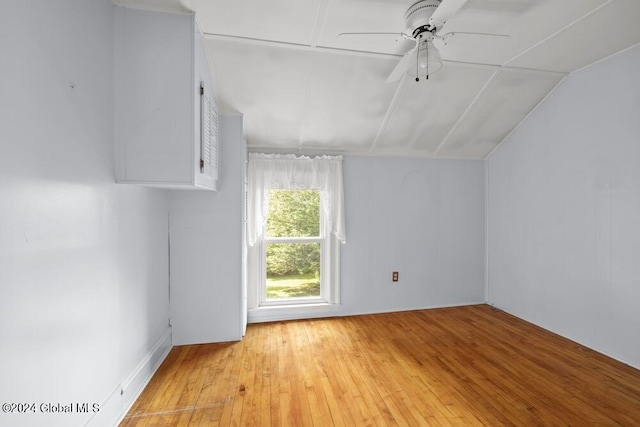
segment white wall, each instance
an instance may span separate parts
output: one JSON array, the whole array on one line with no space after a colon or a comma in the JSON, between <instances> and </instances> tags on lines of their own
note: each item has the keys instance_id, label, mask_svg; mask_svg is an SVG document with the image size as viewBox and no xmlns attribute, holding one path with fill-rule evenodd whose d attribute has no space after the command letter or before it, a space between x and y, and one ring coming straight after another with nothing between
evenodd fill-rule
<instances>
[{"instance_id":1,"label":"white wall","mask_svg":"<svg viewBox=\"0 0 640 427\"><path fill-rule=\"evenodd\" d=\"M485 252L485 215L484 162L394 158L357 157L346 156L343 165L345 193L347 243L341 246L341 314L348 315L480 303L484 302ZM392 271L399 271L399 283L391 282Z\"/></svg>"},{"instance_id":2,"label":"white wall","mask_svg":"<svg viewBox=\"0 0 640 427\"><path fill-rule=\"evenodd\" d=\"M243 197L244 176L243 163L246 158L246 150L243 139L242 116L235 114L220 115L220 148L218 192L194 191L172 191L170 197L171 263L171 318L174 345L240 340L242 335L241 312Z\"/></svg>"},{"instance_id":3,"label":"white wall","mask_svg":"<svg viewBox=\"0 0 640 427\"><path fill-rule=\"evenodd\" d=\"M489 302L520 317L640 368L640 84L640 46L570 76L488 160L489 224Z\"/></svg>"},{"instance_id":4,"label":"white wall","mask_svg":"<svg viewBox=\"0 0 640 427\"><path fill-rule=\"evenodd\" d=\"M121 409L120 387L134 368L168 332L168 294L167 261L168 198L166 192L114 184L113 6L109 0L3 1L0 16L0 284L0 402L33 403L49 403L97 403L103 406L94 419L96 425L114 423ZM28 425L67 426L84 425L92 414L8 414L0 411L0 425Z\"/></svg>"}]
</instances>

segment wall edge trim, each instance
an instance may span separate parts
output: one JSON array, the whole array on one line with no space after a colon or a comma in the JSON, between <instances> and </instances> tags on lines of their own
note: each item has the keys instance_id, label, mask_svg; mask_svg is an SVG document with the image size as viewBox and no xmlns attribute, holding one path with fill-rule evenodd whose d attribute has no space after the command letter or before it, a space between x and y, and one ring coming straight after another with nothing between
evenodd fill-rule
<instances>
[{"instance_id":1,"label":"wall edge trim","mask_svg":"<svg viewBox=\"0 0 640 427\"><path fill-rule=\"evenodd\" d=\"M169 353L172 348L172 335L171 327L167 325L167 328L146 354L140 360L127 374L121 381L113 392L100 404L100 411L95 413L84 426L112 425L116 426L121 422L158 369Z\"/></svg>"}]
</instances>

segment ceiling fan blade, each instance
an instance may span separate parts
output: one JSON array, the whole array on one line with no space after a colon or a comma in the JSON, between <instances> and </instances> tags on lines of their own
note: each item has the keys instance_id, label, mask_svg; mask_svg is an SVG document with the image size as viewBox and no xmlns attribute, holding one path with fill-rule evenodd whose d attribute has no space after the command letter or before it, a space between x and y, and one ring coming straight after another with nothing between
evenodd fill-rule
<instances>
[{"instance_id":1,"label":"ceiling fan blade","mask_svg":"<svg viewBox=\"0 0 640 427\"><path fill-rule=\"evenodd\" d=\"M411 65L416 54L416 50L418 47L417 45L404 55L400 60L394 69L391 73L386 80L387 83L399 81L407 71Z\"/></svg>"},{"instance_id":2,"label":"ceiling fan blade","mask_svg":"<svg viewBox=\"0 0 640 427\"><path fill-rule=\"evenodd\" d=\"M343 33L339 33L337 37L344 38L349 38L353 39L356 38L360 40L366 39L370 41L381 40L381 39L388 40L395 38L395 41L398 41L406 39L412 39L408 34L395 32L394 33L388 32L345 32Z\"/></svg>"},{"instance_id":3,"label":"ceiling fan blade","mask_svg":"<svg viewBox=\"0 0 640 427\"><path fill-rule=\"evenodd\" d=\"M471 36L489 37L507 39L511 39L510 35L504 34L485 33L469 32L449 32L444 34L435 36L442 41L442 44L446 46L449 41L456 35Z\"/></svg>"},{"instance_id":4,"label":"ceiling fan blade","mask_svg":"<svg viewBox=\"0 0 640 427\"><path fill-rule=\"evenodd\" d=\"M467 0L443 0L440 4L436 9L432 15L429 20L429 24L437 30L440 30L444 24L456 14L463 7Z\"/></svg>"}]
</instances>

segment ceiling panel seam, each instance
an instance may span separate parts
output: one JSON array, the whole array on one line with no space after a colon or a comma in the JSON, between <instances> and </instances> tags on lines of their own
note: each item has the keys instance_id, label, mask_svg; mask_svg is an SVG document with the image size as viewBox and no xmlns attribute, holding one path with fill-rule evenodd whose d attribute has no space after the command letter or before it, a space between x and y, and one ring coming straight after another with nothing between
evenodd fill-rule
<instances>
[{"instance_id":1,"label":"ceiling panel seam","mask_svg":"<svg viewBox=\"0 0 640 427\"><path fill-rule=\"evenodd\" d=\"M437 155L442 148L443 148L460 125L468 116L473 109L484 95L489 87L493 84L500 72L498 68L491 76L483 86L480 90L476 96L465 110L463 114L461 115L434 152L434 155Z\"/></svg>"},{"instance_id":2,"label":"ceiling panel seam","mask_svg":"<svg viewBox=\"0 0 640 427\"><path fill-rule=\"evenodd\" d=\"M577 24L589 16L595 13L612 2L614 0L606 0L606 2L598 6L589 12L548 36L542 40L538 42L521 52L517 55L504 63L505 66L531 51L561 33Z\"/></svg>"},{"instance_id":3,"label":"ceiling panel seam","mask_svg":"<svg viewBox=\"0 0 640 427\"><path fill-rule=\"evenodd\" d=\"M314 31L312 35L311 45L312 49L316 47L318 39L321 33L324 28L326 20L329 7L330 0L321 0L316 16L314 27Z\"/></svg>"},{"instance_id":4,"label":"ceiling panel seam","mask_svg":"<svg viewBox=\"0 0 640 427\"><path fill-rule=\"evenodd\" d=\"M369 150L370 153L373 153L373 151L376 147L383 133L394 110L399 98L405 87L407 79L405 74L401 80L391 101L374 139Z\"/></svg>"},{"instance_id":5,"label":"ceiling panel seam","mask_svg":"<svg viewBox=\"0 0 640 427\"><path fill-rule=\"evenodd\" d=\"M449 60L442 60L443 64L448 65L452 65L459 66L465 68L481 69L492 70L506 70L515 72L535 74L545 74L560 75L564 76L570 73L562 71L529 68L504 65L487 64Z\"/></svg>"},{"instance_id":6,"label":"ceiling panel seam","mask_svg":"<svg viewBox=\"0 0 640 427\"><path fill-rule=\"evenodd\" d=\"M312 50L317 50L328 51L334 53L352 55L358 55L371 57L388 58L398 58L404 55L398 54L364 51L324 46L314 46L302 43L288 42L266 39L254 38L250 37L224 34L207 32L203 32L203 34L207 39L214 40L244 42L249 44L260 45L273 46L307 51Z\"/></svg>"},{"instance_id":7,"label":"ceiling panel seam","mask_svg":"<svg viewBox=\"0 0 640 427\"><path fill-rule=\"evenodd\" d=\"M239 41L254 44L260 45L279 46L287 48L297 49L302 50L308 50L312 49L311 45L300 43L279 41L275 40L264 39L242 36L221 34L217 33L203 32L203 35L208 38L212 39L234 41Z\"/></svg>"}]
</instances>

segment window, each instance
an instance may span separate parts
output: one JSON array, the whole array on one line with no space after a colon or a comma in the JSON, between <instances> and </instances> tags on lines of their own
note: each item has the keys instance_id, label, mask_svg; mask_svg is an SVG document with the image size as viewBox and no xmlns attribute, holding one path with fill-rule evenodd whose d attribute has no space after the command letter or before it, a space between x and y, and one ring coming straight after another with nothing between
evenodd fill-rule
<instances>
[{"instance_id":1,"label":"window","mask_svg":"<svg viewBox=\"0 0 640 427\"><path fill-rule=\"evenodd\" d=\"M324 156L317 158L255 154L249 155L248 182L248 212L247 237L249 248L249 287L248 291L249 321L273 320L289 318L306 317L320 313L329 306L337 307L339 300L338 260L339 256L339 242L344 242L344 220L341 158Z\"/></svg>"},{"instance_id":2,"label":"window","mask_svg":"<svg viewBox=\"0 0 640 427\"><path fill-rule=\"evenodd\" d=\"M265 261L266 271L265 290L261 291L262 303L299 303L303 301L326 301L326 293L321 285L326 283L321 272L323 248L327 246L320 234L321 211L319 190L271 190L269 197L269 210L266 224L265 245Z\"/></svg>"}]
</instances>

